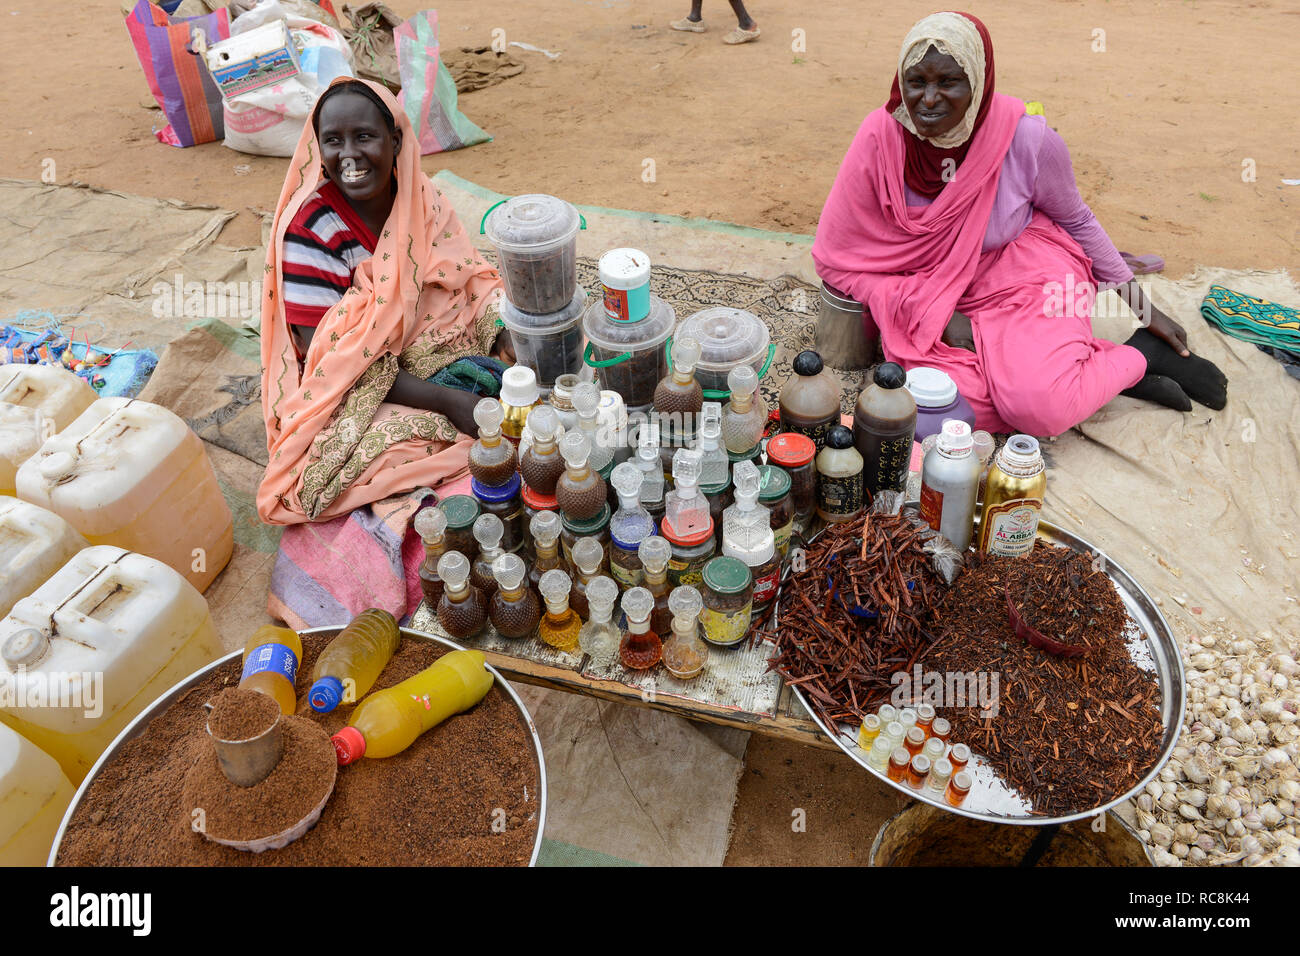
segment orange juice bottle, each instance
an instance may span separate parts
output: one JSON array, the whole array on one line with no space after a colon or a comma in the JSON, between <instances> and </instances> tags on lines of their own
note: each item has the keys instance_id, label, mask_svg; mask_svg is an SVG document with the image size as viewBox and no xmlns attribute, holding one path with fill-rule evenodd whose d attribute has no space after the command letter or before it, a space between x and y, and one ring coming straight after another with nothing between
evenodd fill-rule
<instances>
[{"instance_id":1,"label":"orange juice bottle","mask_svg":"<svg viewBox=\"0 0 1300 956\"><path fill-rule=\"evenodd\" d=\"M340 703L353 704L370 689L396 650L401 639L397 621L390 612L381 609L371 608L362 612L326 646L316 661L309 701L313 710L324 713L334 710Z\"/></svg>"},{"instance_id":2,"label":"orange juice bottle","mask_svg":"<svg viewBox=\"0 0 1300 956\"><path fill-rule=\"evenodd\" d=\"M397 685L375 693L366 698L352 715L350 724L332 737L340 765L346 765L362 757L381 758L392 756L406 749L422 734L450 716L473 707L486 695L493 682L493 675L485 668L485 656L477 650L457 650L446 654L429 667Z\"/></svg>"},{"instance_id":3,"label":"orange juice bottle","mask_svg":"<svg viewBox=\"0 0 1300 956\"><path fill-rule=\"evenodd\" d=\"M302 659L302 645L296 630L264 624L254 633L245 646L240 688L254 690L266 694L276 700L284 714L294 714L297 702L295 687L297 671Z\"/></svg>"}]
</instances>

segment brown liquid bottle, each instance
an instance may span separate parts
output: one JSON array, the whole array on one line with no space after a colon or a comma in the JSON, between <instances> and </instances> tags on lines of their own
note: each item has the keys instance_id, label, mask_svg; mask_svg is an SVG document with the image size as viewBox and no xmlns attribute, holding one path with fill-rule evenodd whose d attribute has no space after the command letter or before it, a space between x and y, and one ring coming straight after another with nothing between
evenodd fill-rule
<instances>
[{"instance_id":1,"label":"brown liquid bottle","mask_svg":"<svg viewBox=\"0 0 1300 956\"><path fill-rule=\"evenodd\" d=\"M535 559L529 571L529 584L535 590L539 587L541 575L550 570L563 570L565 566L559 552L559 541L562 529L561 519L558 513L549 510L540 512L531 519L529 529L534 541Z\"/></svg>"},{"instance_id":2,"label":"brown liquid bottle","mask_svg":"<svg viewBox=\"0 0 1300 956\"><path fill-rule=\"evenodd\" d=\"M638 547L638 556L642 564L643 576L642 586L651 594L652 602L650 621L650 630L661 637L671 635L673 614L668 603L672 589L667 577L667 565L671 555L671 544L663 537L654 535L644 538Z\"/></svg>"},{"instance_id":3,"label":"brown liquid bottle","mask_svg":"<svg viewBox=\"0 0 1300 956\"><path fill-rule=\"evenodd\" d=\"M584 620L590 619L590 610L587 595L587 585L601 573L601 566L605 552L599 540L594 537L581 537L576 540L572 548L572 555L575 572L569 597L570 607Z\"/></svg>"},{"instance_id":4,"label":"brown liquid bottle","mask_svg":"<svg viewBox=\"0 0 1300 956\"><path fill-rule=\"evenodd\" d=\"M512 478L517 466L517 453L514 445L502 438L501 428L505 412L499 401L491 398L485 398L476 405L473 413L478 429L478 437L469 449L469 469L472 476L482 484L495 487L504 484Z\"/></svg>"},{"instance_id":5,"label":"brown liquid bottle","mask_svg":"<svg viewBox=\"0 0 1300 956\"><path fill-rule=\"evenodd\" d=\"M906 387L906 372L896 363L884 362L875 370L872 383L862 391L855 406L853 432L854 444L863 459L863 475L866 489L872 496L881 491L903 491L907 480L916 422L916 403Z\"/></svg>"},{"instance_id":6,"label":"brown liquid bottle","mask_svg":"<svg viewBox=\"0 0 1300 956\"><path fill-rule=\"evenodd\" d=\"M481 592L469 584L470 563L465 556L454 550L444 554L438 563L438 572L444 583L444 592L437 608L438 621L452 638L463 639L477 634L484 629L487 619L487 604Z\"/></svg>"},{"instance_id":7,"label":"brown liquid bottle","mask_svg":"<svg viewBox=\"0 0 1300 956\"><path fill-rule=\"evenodd\" d=\"M470 583L481 592L486 600L490 600L498 586L493 571L493 562L504 553L500 545L504 530L502 521L495 514L483 514L476 519L473 528L473 535L479 546L479 551L471 564Z\"/></svg>"},{"instance_id":8,"label":"brown liquid bottle","mask_svg":"<svg viewBox=\"0 0 1300 956\"><path fill-rule=\"evenodd\" d=\"M444 588L442 580L438 575L437 568L438 562L446 550L445 534L447 525L446 513L440 508L432 507L421 510L415 517L414 526L423 541L426 556L419 568L419 574L423 595L430 608L435 611L442 596Z\"/></svg>"},{"instance_id":9,"label":"brown liquid bottle","mask_svg":"<svg viewBox=\"0 0 1300 956\"><path fill-rule=\"evenodd\" d=\"M534 439L519 457L519 469L524 483L536 493L548 496L555 494L556 483L565 470L565 463L558 450L556 436L560 428L558 415L551 406L541 405L532 409L528 416L527 426Z\"/></svg>"},{"instance_id":10,"label":"brown liquid bottle","mask_svg":"<svg viewBox=\"0 0 1300 956\"><path fill-rule=\"evenodd\" d=\"M523 560L514 554L503 554L494 562L493 571L498 587L489 604L489 615L492 625L502 636L517 639L527 638L536 631L541 614L540 600L526 583L526 570Z\"/></svg>"},{"instance_id":11,"label":"brown liquid bottle","mask_svg":"<svg viewBox=\"0 0 1300 956\"><path fill-rule=\"evenodd\" d=\"M780 424L781 430L805 435L813 440L818 451L822 450L829 429L840 422L840 387L829 372L825 371L822 359L816 351L806 350L797 355L792 364L794 373L781 390L779 398Z\"/></svg>"},{"instance_id":12,"label":"brown liquid bottle","mask_svg":"<svg viewBox=\"0 0 1300 956\"><path fill-rule=\"evenodd\" d=\"M661 380L656 387L653 398L654 410L663 415L694 416L701 411L703 400L702 388L694 376L696 366L700 359L702 350L699 341L690 336L681 336L673 340L671 351L672 357L670 374Z\"/></svg>"},{"instance_id":13,"label":"brown liquid bottle","mask_svg":"<svg viewBox=\"0 0 1300 956\"><path fill-rule=\"evenodd\" d=\"M571 521L587 521L599 515L606 505L608 493L606 483L597 472L589 467L590 443L585 434L579 431L567 432L560 443L560 452L567 468L557 481L555 494L560 511Z\"/></svg>"}]
</instances>

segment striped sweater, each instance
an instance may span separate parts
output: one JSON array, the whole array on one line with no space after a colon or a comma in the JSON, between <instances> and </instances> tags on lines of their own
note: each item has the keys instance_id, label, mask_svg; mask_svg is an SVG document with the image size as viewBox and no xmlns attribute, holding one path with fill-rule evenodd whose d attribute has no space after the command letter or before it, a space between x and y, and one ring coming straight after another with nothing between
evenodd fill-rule
<instances>
[{"instance_id":1,"label":"striped sweater","mask_svg":"<svg viewBox=\"0 0 1300 956\"><path fill-rule=\"evenodd\" d=\"M282 259L284 304L287 321L294 326L316 327L329 309L341 299L350 286L356 265L373 255L377 239L352 208L334 183L326 181L298 211L285 233Z\"/></svg>"}]
</instances>

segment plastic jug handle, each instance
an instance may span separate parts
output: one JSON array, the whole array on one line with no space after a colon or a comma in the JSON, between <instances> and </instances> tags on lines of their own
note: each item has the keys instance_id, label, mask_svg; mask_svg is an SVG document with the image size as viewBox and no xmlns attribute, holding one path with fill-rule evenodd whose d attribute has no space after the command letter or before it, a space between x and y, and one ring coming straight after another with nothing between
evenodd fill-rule
<instances>
[{"instance_id":1,"label":"plastic jug handle","mask_svg":"<svg viewBox=\"0 0 1300 956\"><path fill-rule=\"evenodd\" d=\"M596 360L592 358L592 350L593 344L589 341L584 351L583 359L586 364L595 368L604 368L619 364L631 358L631 352L626 352L607 360Z\"/></svg>"},{"instance_id":2,"label":"plastic jug handle","mask_svg":"<svg viewBox=\"0 0 1300 956\"><path fill-rule=\"evenodd\" d=\"M702 389L703 398L710 401L728 401L730 397L730 391L725 389ZM760 380L766 375L773 360L777 346L775 342L769 342L767 356L756 377ZM667 342L667 348L671 348L672 337L670 336ZM669 360L671 365L671 353L669 352Z\"/></svg>"},{"instance_id":3,"label":"plastic jug handle","mask_svg":"<svg viewBox=\"0 0 1300 956\"><path fill-rule=\"evenodd\" d=\"M505 197L492 205L486 210L480 222L480 235L485 234L485 223L488 216L494 209L506 202L513 197ZM584 216L579 211L580 227L584 232L587 228L587 224Z\"/></svg>"}]
</instances>

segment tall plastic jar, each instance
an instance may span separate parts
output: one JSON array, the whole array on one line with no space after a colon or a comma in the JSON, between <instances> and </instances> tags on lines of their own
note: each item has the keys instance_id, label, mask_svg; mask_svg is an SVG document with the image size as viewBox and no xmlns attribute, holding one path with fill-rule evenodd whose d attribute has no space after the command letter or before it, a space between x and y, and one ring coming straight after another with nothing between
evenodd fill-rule
<instances>
[{"instance_id":1,"label":"tall plastic jar","mask_svg":"<svg viewBox=\"0 0 1300 956\"><path fill-rule=\"evenodd\" d=\"M729 397L727 375L735 366L749 365L761 379L768 369L772 352L769 329L756 315L744 310L721 306L708 308L694 313L681 321L673 337L689 335L701 343L701 357L696 366L695 378L704 390L706 399L726 401Z\"/></svg>"},{"instance_id":2,"label":"tall plastic jar","mask_svg":"<svg viewBox=\"0 0 1300 956\"><path fill-rule=\"evenodd\" d=\"M670 304L651 294L649 314L642 320L624 322L611 320L601 300L591 304L583 314L583 327L588 340L584 361L595 370L604 389L618 393L629 411L652 404L656 386L669 370L663 344L672 333L676 322L676 315Z\"/></svg>"},{"instance_id":3,"label":"tall plastic jar","mask_svg":"<svg viewBox=\"0 0 1300 956\"><path fill-rule=\"evenodd\" d=\"M576 294L576 239L581 223L581 216L569 202L541 193L514 197L493 208L485 217L484 230L498 254L498 267L503 279L508 300L518 310L536 315L544 315L563 311Z\"/></svg>"},{"instance_id":4,"label":"tall plastic jar","mask_svg":"<svg viewBox=\"0 0 1300 956\"><path fill-rule=\"evenodd\" d=\"M552 389L559 377L569 374L576 374L582 367L584 336L580 320L588 302L587 293L579 286L569 303L559 311L539 315L520 310L507 300L499 302L499 313L503 325L509 331L517 362L533 369L541 389Z\"/></svg>"},{"instance_id":5,"label":"tall plastic jar","mask_svg":"<svg viewBox=\"0 0 1300 956\"><path fill-rule=\"evenodd\" d=\"M667 570L669 582L672 587L685 585L700 586L704 567L717 553L714 522L711 518L707 527L691 535L678 535L666 520L660 522L660 534L671 544L671 554Z\"/></svg>"},{"instance_id":6,"label":"tall plastic jar","mask_svg":"<svg viewBox=\"0 0 1300 956\"><path fill-rule=\"evenodd\" d=\"M37 454L22 465L17 476L17 496L62 516L92 544L108 544L157 558L183 575L202 592L229 561L233 546L233 520L201 441L179 417L159 405L125 398L100 398L67 427L46 441Z\"/></svg>"},{"instance_id":7,"label":"tall plastic jar","mask_svg":"<svg viewBox=\"0 0 1300 956\"><path fill-rule=\"evenodd\" d=\"M474 497L479 502L481 513L494 514L503 522L503 534L500 545L503 551L513 553L520 550L524 542L524 506L520 495L522 483L517 471L503 486L486 486L471 477L471 490Z\"/></svg>"},{"instance_id":8,"label":"tall plastic jar","mask_svg":"<svg viewBox=\"0 0 1300 956\"><path fill-rule=\"evenodd\" d=\"M0 617L8 614L16 602L34 591L88 544L63 518L37 506L12 497L0 497Z\"/></svg>"},{"instance_id":9,"label":"tall plastic jar","mask_svg":"<svg viewBox=\"0 0 1300 956\"><path fill-rule=\"evenodd\" d=\"M133 717L173 685L223 653L204 598L187 580L162 562L115 547L97 546L82 550L31 595L19 601L0 624L0 719L56 758L71 781L78 784L100 754ZM67 706L48 706L52 700Z\"/></svg>"},{"instance_id":10,"label":"tall plastic jar","mask_svg":"<svg viewBox=\"0 0 1300 956\"><path fill-rule=\"evenodd\" d=\"M919 442L932 435L938 435L942 430L943 422L949 418L965 422L973 432L975 425L975 415L970 405L960 394L954 381L943 371L928 367L917 367L906 371L906 388L916 402L916 420L914 440Z\"/></svg>"},{"instance_id":11,"label":"tall plastic jar","mask_svg":"<svg viewBox=\"0 0 1300 956\"><path fill-rule=\"evenodd\" d=\"M817 452L815 443L805 435L783 432L768 440L766 452L769 463L785 470L791 477L791 492L796 519L805 522L815 514L817 478L814 460Z\"/></svg>"},{"instance_id":12,"label":"tall plastic jar","mask_svg":"<svg viewBox=\"0 0 1300 956\"><path fill-rule=\"evenodd\" d=\"M55 432L63 430L100 397L85 381L66 369L56 366L0 364L0 401L35 409L43 416L53 421Z\"/></svg>"},{"instance_id":13,"label":"tall plastic jar","mask_svg":"<svg viewBox=\"0 0 1300 956\"><path fill-rule=\"evenodd\" d=\"M74 795L74 789L57 762L41 749L7 726L0 725L0 867L18 866L35 867L45 864L63 816Z\"/></svg>"},{"instance_id":14,"label":"tall plastic jar","mask_svg":"<svg viewBox=\"0 0 1300 956\"><path fill-rule=\"evenodd\" d=\"M15 482L17 470L24 462L37 452L45 440L54 433L53 420L46 418L38 409L0 401L0 495L14 495L16 488Z\"/></svg>"}]
</instances>

